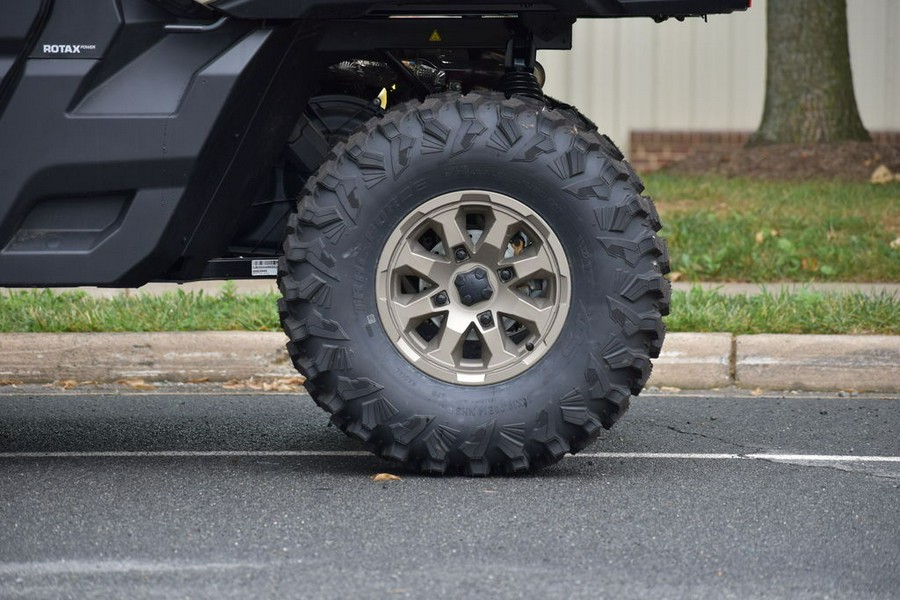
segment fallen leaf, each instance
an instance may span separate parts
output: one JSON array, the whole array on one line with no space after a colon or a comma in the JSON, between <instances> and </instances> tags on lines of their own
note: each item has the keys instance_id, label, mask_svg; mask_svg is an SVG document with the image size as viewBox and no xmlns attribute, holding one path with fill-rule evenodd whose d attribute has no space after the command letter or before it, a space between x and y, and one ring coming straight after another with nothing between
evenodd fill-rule
<instances>
[{"instance_id":1,"label":"fallen leaf","mask_svg":"<svg viewBox=\"0 0 900 600\"><path fill-rule=\"evenodd\" d=\"M226 389L248 389L260 391L293 392L300 392L305 381L305 377L297 376L278 378L267 381L254 377L244 380L232 379L225 382L222 387Z\"/></svg>"},{"instance_id":2,"label":"fallen leaf","mask_svg":"<svg viewBox=\"0 0 900 600\"><path fill-rule=\"evenodd\" d=\"M236 379L232 379L225 382L222 387L226 389L241 389L244 387L241 381Z\"/></svg>"},{"instance_id":3,"label":"fallen leaf","mask_svg":"<svg viewBox=\"0 0 900 600\"><path fill-rule=\"evenodd\" d=\"M209 382L209 377L202 377L198 378L189 379L186 383L192 384L196 384L205 383Z\"/></svg>"},{"instance_id":4,"label":"fallen leaf","mask_svg":"<svg viewBox=\"0 0 900 600\"><path fill-rule=\"evenodd\" d=\"M65 390L73 389L78 386L78 382L74 380L62 380L54 382L55 385Z\"/></svg>"},{"instance_id":5,"label":"fallen leaf","mask_svg":"<svg viewBox=\"0 0 900 600\"><path fill-rule=\"evenodd\" d=\"M679 280L680 280L683 275L683 273L678 271L674 271L669 273L669 279L671 282L675 282Z\"/></svg>"},{"instance_id":6,"label":"fallen leaf","mask_svg":"<svg viewBox=\"0 0 900 600\"><path fill-rule=\"evenodd\" d=\"M147 391L156 389L156 386L148 383L143 379L137 378L133 379L121 379L116 381L115 384L126 386L132 389L139 390Z\"/></svg>"},{"instance_id":7,"label":"fallen leaf","mask_svg":"<svg viewBox=\"0 0 900 600\"><path fill-rule=\"evenodd\" d=\"M765 237L765 233L761 231L757 231L755 235L755 242L756 244L760 244L764 241Z\"/></svg>"},{"instance_id":8,"label":"fallen leaf","mask_svg":"<svg viewBox=\"0 0 900 600\"><path fill-rule=\"evenodd\" d=\"M376 482L393 481L400 481L401 479L400 477L389 473L379 473L372 476L371 479Z\"/></svg>"},{"instance_id":9,"label":"fallen leaf","mask_svg":"<svg viewBox=\"0 0 900 600\"><path fill-rule=\"evenodd\" d=\"M900 237L898 237L890 243L890 247L893 249L900 249Z\"/></svg>"},{"instance_id":10,"label":"fallen leaf","mask_svg":"<svg viewBox=\"0 0 900 600\"><path fill-rule=\"evenodd\" d=\"M279 378L268 384L268 388L263 387L268 391L291 392L300 391L305 382L305 378L301 376L293 376L295 377Z\"/></svg>"},{"instance_id":11,"label":"fallen leaf","mask_svg":"<svg viewBox=\"0 0 900 600\"><path fill-rule=\"evenodd\" d=\"M265 387L264 383L256 380L253 376L244 382L245 387L250 389L262 391Z\"/></svg>"},{"instance_id":12,"label":"fallen leaf","mask_svg":"<svg viewBox=\"0 0 900 600\"><path fill-rule=\"evenodd\" d=\"M892 182L895 180L895 176L892 172L886 165L882 164L875 169L870 178L870 182L873 184L884 184Z\"/></svg>"},{"instance_id":13,"label":"fallen leaf","mask_svg":"<svg viewBox=\"0 0 900 600\"><path fill-rule=\"evenodd\" d=\"M682 392L681 388L676 387L672 386L661 386L659 389L660 392L673 393Z\"/></svg>"},{"instance_id":14,"label":"fallen leaf","mask_svg":"<svg viewBox=\"0 0 900 600\"><path fill-rule=\"evenodd\" d=\"M756 396L760 396L764 393L763 392L762 388L758 387L752 391L751 394L751 395Z\"/></svg>"},{"instance_id":15,"label":"fallen leaf","mask_svg":"<svg viewBox=\"0 0 900 600\"><path fill-rule=\"evenodd\" d=\"M19 380L7 379L0 379L0 386L14 386L21 385L24 383L23 382Z\"/></svg>"}]
</instances>

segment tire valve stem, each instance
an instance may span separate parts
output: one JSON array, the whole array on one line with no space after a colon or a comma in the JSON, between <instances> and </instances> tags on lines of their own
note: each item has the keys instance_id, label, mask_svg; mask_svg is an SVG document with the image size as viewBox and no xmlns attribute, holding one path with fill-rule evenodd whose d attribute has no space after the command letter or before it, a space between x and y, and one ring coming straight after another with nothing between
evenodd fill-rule
<instances>
[{"instance_id":1,"label":"tire valve stem","mask_svg":"<svg viewBox=\"0 0 900 600\"><path fill-rule=\"evenodd\" d=\"M532 342L527 342L529 343L526 343L525 347L528 352L533 351L535 346L534 345Z\"/></svg>"}]
</instances>

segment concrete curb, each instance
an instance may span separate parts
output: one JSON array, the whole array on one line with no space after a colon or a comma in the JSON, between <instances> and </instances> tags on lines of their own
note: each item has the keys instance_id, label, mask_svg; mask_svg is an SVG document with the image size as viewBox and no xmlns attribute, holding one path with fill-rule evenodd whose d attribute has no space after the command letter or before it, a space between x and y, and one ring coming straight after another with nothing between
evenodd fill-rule
<instances>
[{"instance_id":1,"label":"concrete curb","mask_svg":"<svg viewBox=\"0 0 900 600\"><path fill-rule=\"evenodd\" d=\"M164 333L16 333L0 335L0 379L30 383L44 383L63 380L88 381L106 383L122 379L143 379L147 381L187 382L207 378L212 382L253 377L280 377L297 375L284 347L286 339L283 333L271 332L168 332Z\"/></svg>"},{"instance_id":2,"label":"concrete curb","mask_svg":"<svg viewBox=\"0 0 900 600\"><path fill-rule=\"evenodd\" d=\"M38 333L0 334L0 382L45 383L64 380L89 381L101 383L138 378L147 381L189 382L194 380L225 381L231 379L286 377L297 375L284 349L285 335L275 332L178 332L170 333L75 333L53 334ZM727 333L670 333L649 381L648 386L706 389L734 386L749 389L786 389L820 391L847 390L883 392L900 392L900 336L764 335L733 336Z\"/></svg>"},{"instance_id":3,"label":"concrete curb","mask_svg":"<svg viewBox=\"0 0 900 600\"><path fill-rule=\"evenodd\" d=\"M653 370L648 385L659 387L674 387L686 389L704 389L726 387L734 384L733 369L733 336L729 333L667 333L660 357L653 361Z\"/></svg>"},{"instance_id":4,"label":"concrete curb","mask_svg":"<svg viewBox=\"0 0 900 600\"><path fill-rule=\"evenodd\" d=\"M900 391L900 336L785 335L763 334L736 337L736 386L770 389L801 389L812 390L835 389L850 389L862 391L893 392Z\"/></svg>"}]
</instances>

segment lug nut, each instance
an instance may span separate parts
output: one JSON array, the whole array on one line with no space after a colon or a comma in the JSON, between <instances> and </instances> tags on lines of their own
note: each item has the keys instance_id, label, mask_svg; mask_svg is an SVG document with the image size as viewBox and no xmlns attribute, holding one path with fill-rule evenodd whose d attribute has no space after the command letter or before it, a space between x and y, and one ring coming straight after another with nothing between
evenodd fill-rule
<instances>
[{"instance_id":1,"label":"lug nut","mask_svg":"<svg viewBox=\"0 0 900 600\"><path fill-rule=\"evenodd\" d=\"M447 293L442 291L434 297L433 301L436 306L442 306L446 305L449 301L449 297L448 297Z\"/></svg>"},{"instance_id":2,"label":"lug nut","mask_svg":"<svg viewBox=\"0 0 900 600\"><path fill-rule=\"evenodd\" d=\"M474 275L476 279L481 280L485 278L486 277L486 273L483 269L479 268L478 268L474 270Z\"/></svg>"},{"instance_id":3,"label":"lug nut","mask_svg":"<svg viewBox=\"0 0 900 600\"><path fill-rule=\"evenodd\" d=\"M464 248L460 247L455 250L455 257L457 261L463 261L467 259L469 254L467 252Z\"/></svg>"},{"instance_id":4,"label":"lug nut","mask_svg":"<svg viewBox=\"0 0 900 600\"><path fill-rule=\"evenodd\" d=\"M493 289L487 288L482 290L482 292L481 296L483 300L486 300L492 297L493 293Z\"/></svg>"},{"instance_id":5,"label":"lug nut","mask_svg":"<svg viewBox=\"0 0 900 600\"><path fill-rule=\"evenodd\" d=\"M464 295L462 299L464 304L468 305L466 306L470 306L473 304L473 300L471 295Z\"/></svg>"},{"instance_id":6,"label":"lug nut","mask_svg":"<svg viewBox=\"0 0 900 600\"><path fill-rule=\"evenodd\" d=\"M479 323L484 327L489 327L493 325L493 319L490 311L486 311L479 314L478 317Z\"/></svg>"},{"instance_id":7,"label":"lug nut","mask_svg":"<svg viewBox=\"0 0 900 600\"><path fill-rule=\"evenodd\" d=\"M503 268L499 270L498 274L502 282L506 282L513 278L513 272L511 268Z\"/></svg>"}]
</instances>

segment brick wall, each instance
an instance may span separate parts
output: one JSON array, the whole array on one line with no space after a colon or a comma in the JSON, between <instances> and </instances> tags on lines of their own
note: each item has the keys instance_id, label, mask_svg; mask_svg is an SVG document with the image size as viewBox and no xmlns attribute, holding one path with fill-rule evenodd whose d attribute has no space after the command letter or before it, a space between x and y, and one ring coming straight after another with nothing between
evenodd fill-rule
<instances>
[{"instance_id":1,"label":"brick wall","mask_svg":"<svg viewBox=\"0 0 900 600\"><path fill-rule=\"evenodd\" d=\"M692 152L700 150L737 150L747 142L751 132L745 131L679 131L633 130L630 134L630 150L629 161L638 172L652 172L670 163L684 158ZM883 144L900 145L900 131L870 131L874 142Z\"/></svg>"}]
</instances>

